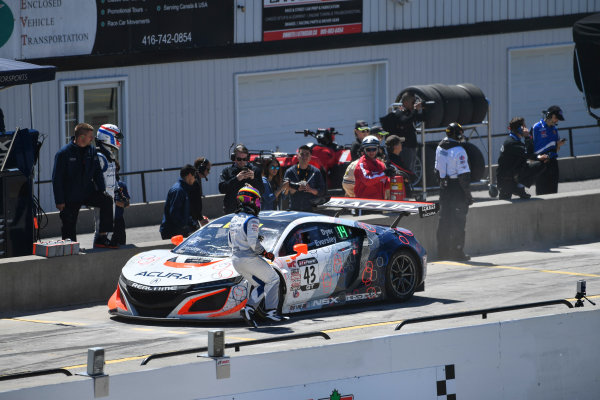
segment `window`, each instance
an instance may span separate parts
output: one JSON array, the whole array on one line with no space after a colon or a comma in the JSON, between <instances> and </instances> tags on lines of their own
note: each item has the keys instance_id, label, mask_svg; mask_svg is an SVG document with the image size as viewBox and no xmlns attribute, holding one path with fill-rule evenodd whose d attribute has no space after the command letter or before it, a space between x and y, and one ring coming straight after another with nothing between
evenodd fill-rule
<instances>
[{"instance_id":1,"label":"window","mask_svg":"<svg viewBox=\"0 0 600 400\"><path fill-rule=\"evenodd\" d=\"M63 123L61 127L63 142L67 143L72 136L76 125L83 122L91 124L96 130L103 124L109 123L117 125L124 131L125 122L126 88L127 80L123 78L113 78L109 79L99 79L61 82L61 89L62 119Z\"/></svg>"},{"instance_id":2,"label":"window","mask_svg":"<svg viewBox=\"0 0 600 400\"><path fill-rule=\"evenodd\" d=\"M353 238L360 237L360 230L344 225L318 223L320 224L305 224L298 227L291 232L282 248L282 255L288 255L296 253L293 249L294 245L302 243L307 244L309 251L342 242L352 240Z\"/></svg>"}]
</instances>

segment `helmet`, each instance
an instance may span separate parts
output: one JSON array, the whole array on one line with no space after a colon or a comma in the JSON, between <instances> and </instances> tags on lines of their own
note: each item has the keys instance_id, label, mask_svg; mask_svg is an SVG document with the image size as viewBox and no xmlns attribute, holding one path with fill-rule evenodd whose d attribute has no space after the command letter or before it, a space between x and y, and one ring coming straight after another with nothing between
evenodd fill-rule
<instances>
[{"instance_id":1,"label":"helmet","mask_svg":"<svg viewBox=\"0 0 600 400\"><path fill-rule=\"evenodd\" d=\"M119 129L116 125L110 124L104 124L98 129L96 137L99 142L111 147L117 150L119 150L121 146L119 139L123 139L123 136Z\"/></svg>"},{"instance_id":2,"label":"helmet","mask_svg":"<svg viewBox=\"0 0 600 400\"><path fill-rule=\"evenodd\" d=\"M238 205L238 211L247 210L249 209L252 214L256 215L260 212L261 206L260 200L261 196L259 191L250 185L246 185L239 190L236 198Z\"/></svg>"},{"instance_id":3,"label":"helmet","mask_svg":"<svg viewBox=\"0 0 600 400\"><path fill-rule=\"evenodd\" d=\"M378 138L377 137L372 135L367 135L362 141L361 145L361 149L364 149L368 147L378 147L380 146L380 142Z\"/></svg>"},{"instance_id":4,"label":"helmet","mask_svg":"<svg viewBox=\"0 0 600 400\"><path fill-rule=\"evenodd\" d=\"M463 139L463 130L462 126L458 123L453 123L449 124L445 131L448 137L459 141Z\"/></svg>"}]
</instances>

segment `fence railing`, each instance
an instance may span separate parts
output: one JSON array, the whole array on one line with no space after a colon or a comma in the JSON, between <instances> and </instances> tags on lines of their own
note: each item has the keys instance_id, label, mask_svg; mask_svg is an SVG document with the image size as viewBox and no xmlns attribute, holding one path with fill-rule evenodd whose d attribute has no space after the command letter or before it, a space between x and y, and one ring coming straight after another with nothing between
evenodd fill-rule
<instances>
[{"instance_id":1,"label":"fence railing","mask_svg":"<svg viewBox=\"0 0 600 400\"><path fill-rule=\"evenodd\" d=\"M177 171L182 167L174 167L170 168L163 168L126 172L122 172L118 175L127 176L139 175L141 180L142 200L143 203L147 203L146 184L146 175L148 174ZM558 128L559 131L568 131L568 140L570 152L570 156L574 158L573 137L573 130L598 127L598 125L581 125L583 126L563 127ZM225 162L211 163L212 166L221 166L228 165L232 162L229 161ZM35 185L52 183L52 180L34 181ZM490 136L493 138L506 136L505 132L501 133L493 134Z\"/></svg>"}]
</instances>

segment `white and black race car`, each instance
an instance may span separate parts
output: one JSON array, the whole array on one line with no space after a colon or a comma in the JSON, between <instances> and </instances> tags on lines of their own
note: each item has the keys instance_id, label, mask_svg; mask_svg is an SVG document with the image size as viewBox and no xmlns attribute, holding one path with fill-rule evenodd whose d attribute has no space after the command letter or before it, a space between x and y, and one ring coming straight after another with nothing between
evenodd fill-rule
<instances>
[{"instance_id":1,"label":"white and black race car","mask_svg":"<svg viewBox=\"0 0 600 400\"><path fill-rule=\"evenodd\" d=\"M262 245L277 258L271 263L280 276L280 312L286 314L347 304L385 299L409 300L415 291L423 290L427 269L427 253L409 230L395 227L396 222L390 227L375 226L352 220L311 213L284 211L265 211L260 213ZM239 312L245 305L249 289L247 281L233 268L230 258L231 250L227 242L229 224L233 213L210 222L171 250L154 250L138 254L129 260L123 268L116 290L108 302L110 315L146 319L186 319L209 320L241 318ZM435 213L440 207L433 203L378 201L344 198L333 198L324 206L344 208L367 209L425 216Z\"/></svg>"}]
</instances>

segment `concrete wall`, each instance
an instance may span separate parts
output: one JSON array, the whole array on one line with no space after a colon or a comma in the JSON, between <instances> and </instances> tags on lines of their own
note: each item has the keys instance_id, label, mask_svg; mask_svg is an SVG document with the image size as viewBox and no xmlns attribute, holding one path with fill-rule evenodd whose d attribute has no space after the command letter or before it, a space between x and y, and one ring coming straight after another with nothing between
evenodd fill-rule
<instances>
[{"instance_id":1,"label":"concrete wall","mask_svg":"<svg viewBox=\"0 0 600 400\"><path fill-rule=\"evenodd\" d=\"M600 155L593 155L591 156L569 157L559 159L560 171L560 182L579 181L600 178ZM133 227L157 225L161 222L163 213L164 201L155 201L157 202L141 203L132 204L126 211L124 215L127 227ZM203 201L203 210L205 215L210 218L218 217L222 215L222 203L223 195L211 195L205 197ZM58 212L51 212L47 214L48 216L48 225L42 229L41 234L42 238L47 238L58 237L61 235L60 228L61 225ZM94 227L92 211L84 208L80 211L77 227L78 234L93 232ZM493 175L495 178L495 165Z\"/></svg>"},{"instance_id":2,"label":"concrete wall","mask_svg":"<svg viewBox=\"0 0 600 400\"><path fill-rule=\"evenodd\" d=\"M600 190L585 191L541 196L528 200L482 202L471 207L467 219L466 251L473 255L551 246L586 241L598 241L600 237L600 213L596 210L600 201ZM156 248L168 248L173 247L168 240L127 246L116 250L92 250L85 254L47 259L42 257L31 256L0 260L0 281L3 285L0 295L0 313L15 314L52 307L59 307L107 300L115 289L121 268L134 254ZM436 232L438 221L438 215L422 219L413 216L403 219L399 225L412 230L417 238L427 250L431 259L436 257ZM366 223L388 225L393 221L394 216L367 215L359 218Z\"/></svg>"},{"instance_id":3,"label":"concrete wall","mask_svg":"<svg viewBox=\"0 0 600 400\"><path fill-rule=\"evenodd\" d=\"M520 320L498 322L474 326L406 334L394 334L390 326L390 336L358 341L253 355L229 354L230 378L216 379L216 360L199 358L191 353L188 364L161 368L143 367L137 372L110 376L108 399L140 399L149 400L166 398L220 400L232 399L245 400L274 399L328 399L336 389L343 398L366 399L408 398L413 399L446 399L448 394L462 400L480 399L499 400L527 399L532 400L597 398L600 388L597 370L600 366L600 348L597 344L597 333L600 328L600 310L573 311L567 313ZM93 399L93 382L91 378L69 377L66 383L43 386L0 393L2 400L42 399ZM445 387L446 393L439 393L439 387Z\"/></svg>"}]
</instances>

